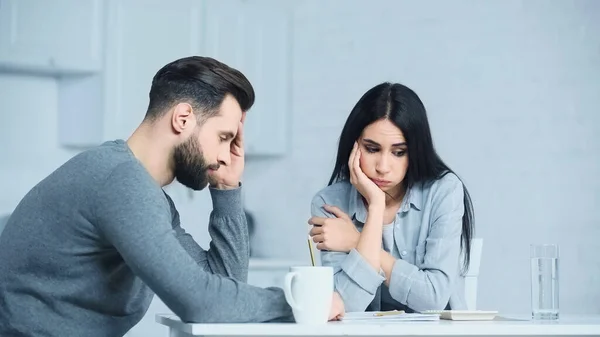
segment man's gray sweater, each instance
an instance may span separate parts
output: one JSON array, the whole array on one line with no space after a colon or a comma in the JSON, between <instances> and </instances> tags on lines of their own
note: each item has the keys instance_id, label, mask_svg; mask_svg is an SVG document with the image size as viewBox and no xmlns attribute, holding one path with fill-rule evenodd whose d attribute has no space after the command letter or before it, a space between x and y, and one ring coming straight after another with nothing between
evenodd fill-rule
<instances>
[{"instance_id":1,"label":"man's gray sweater","mask_svg":"<svg viewBox=\"0 0 600 337\"><path fill-rule=\"evenodd\" d=\"M180 226L178 213L172 201L135 157L123 140L109 142L77 155L36 185L21 201L10 218L0 238L0 336L90 336L107 337L122 336L144 317L155 292L180 319L189 322L258 322L294 319L280 288L258 288L246 284L249 258L248 230L241 202L240 190L210 190L214 207L210 215L209 230L212 240L209 251L203 250Z\"/></svg>"}]
</instances>

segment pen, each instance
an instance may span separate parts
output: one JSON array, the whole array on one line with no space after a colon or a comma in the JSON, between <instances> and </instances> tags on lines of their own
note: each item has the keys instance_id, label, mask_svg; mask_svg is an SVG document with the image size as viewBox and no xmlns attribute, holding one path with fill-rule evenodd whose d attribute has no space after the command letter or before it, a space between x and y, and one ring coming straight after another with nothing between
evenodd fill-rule
<instances>
[{"instance_id":1,"label":"pen","mask_svg":"<svg viewBox=\"0 0 600 337\"><path fill-rule=\"evenodd\" d=\"M396 315L404 314L406 312L403 310L393 310L395 311L378 312L373 315L379 317L383 316Z\"/></svg>"},{"instance_id":2,"label":"pen","mask_svg":"<svg viewBox=\"0 0 600 337\"><path fill-rule=\"evenodd\" d=\"M311 261L313 268L315 265L315 261L313 249L310 237L309 235L308 240L309 251L310 253Z\"/></svg>"}]
</instances>

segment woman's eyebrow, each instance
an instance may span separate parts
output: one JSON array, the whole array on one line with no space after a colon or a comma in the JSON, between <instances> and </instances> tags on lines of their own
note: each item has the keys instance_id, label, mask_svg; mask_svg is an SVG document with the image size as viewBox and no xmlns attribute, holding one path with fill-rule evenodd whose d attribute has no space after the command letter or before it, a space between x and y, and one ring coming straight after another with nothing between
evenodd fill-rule
<instances>
[{"instance_id":1,"label":"woman's eyebrow","mask_svg":"<svg viewBox=\"0 0 600 337\"><path fill-rule=\"evenodd\" d=\"M381 146L378 143L370 139L363 139L363 142L368 143L371 145L377 146ZM392 144L392 147L395 147L406 146L406 142L400 142L402 143L398 143Z\"/></svg>"}]
</instances>

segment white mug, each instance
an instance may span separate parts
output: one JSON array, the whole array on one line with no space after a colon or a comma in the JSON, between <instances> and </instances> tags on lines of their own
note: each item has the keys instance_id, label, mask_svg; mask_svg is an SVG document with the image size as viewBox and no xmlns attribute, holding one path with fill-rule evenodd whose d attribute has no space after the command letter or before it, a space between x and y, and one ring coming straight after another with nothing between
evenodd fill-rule
<instances>
[{"instance_id":1,"label":"white mug","mask_svg":"<svg viewBox=\"0 0 600 337\"><path fill-rule=\"evenodd\" d=\"M333 267L315 266L303 266L299 267L291 267L285 278L284 287L284 291L286 300L292 309L296 323L303 324L323 324L328 322L330 312L332 304L332 298L334 289L333 271Z\"/></svg>"}]
</instances>

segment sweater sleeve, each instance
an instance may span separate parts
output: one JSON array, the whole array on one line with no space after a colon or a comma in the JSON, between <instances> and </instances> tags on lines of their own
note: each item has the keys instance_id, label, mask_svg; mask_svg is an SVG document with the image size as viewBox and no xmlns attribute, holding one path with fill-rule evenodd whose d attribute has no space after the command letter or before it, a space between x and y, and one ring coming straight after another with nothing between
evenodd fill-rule
<instances>
[{"instance_id":1,"label":"sweater sleeve","mask_svg":"<svg viewBox=\"0 0 600 337\"><path fill-rule=\"evenodd\" d=\"M231 277L242 282L247 282L250 252L249 243L249 236L246 217L242 207L241 188L230 190L221 190L210 188L213 205L213 210L210 215L208 229L211 240L209 249L205 250L182 228L178 212L171 198L165 194L169 202L172 215L172 226L180 243L202 268L212 273Z\"/></svg>"},{"instance_id":2,"label":"sweater sleeve","mask_svg":"<svg viewBox=\"0 0 600 337\"><path fill-rule=\"evenodd\" d=\"M152 180L140 173L133 163L124 163L117 167L106 180L98 187L95 212L96 224L103 235L117 250L133 272L145 282L169 308L185 322L207 323L228 322L234 323L243 322L285 321L292 320L292 311L286 301L282 290L278 288L259 288L240 282L235 279L212 273L202 268L178 241L175 231L171 225L171 218L168 205L160 187Z\"/></svg>"}]
</instances>

